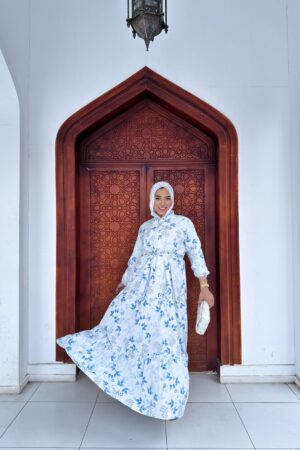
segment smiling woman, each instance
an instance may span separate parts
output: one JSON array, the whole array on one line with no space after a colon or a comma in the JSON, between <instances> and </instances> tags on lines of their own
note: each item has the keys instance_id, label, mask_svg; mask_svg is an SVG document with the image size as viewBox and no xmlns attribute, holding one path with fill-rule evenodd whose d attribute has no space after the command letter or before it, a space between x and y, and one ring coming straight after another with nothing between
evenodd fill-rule
<instances>
[{"instance_id":1,"label":"smiling woman","mask_svg":"<svg viewBox=\"0 0 300 450\"><path fill-rule=\"evenodd\" d=\"M156 191L155 195L154 204L154 208L158 215L162 217L167 211L170 207L171 203L171 199L170 195L167 190L168 189L162 188L161 188Z\"/></svg>"},{"instance_id":2,"label":"smiling woman","mask_svg":"<svg viewBox=\"0 0 300 450\"><path fill-rule=\"evenodd\" d=\"M111 302L99 324L90 330L85 330L58 338L57 343L63 347L79 368L84 372L105 392L139 413L160 419L173 420L183 416L189 393L189 382L187 340L187 288L184 255L188 254L195 277L205 277L209 274L201 247L201 243L192 221L186 216L174 214L174 192L172 187L167 181L159 181L152 186L150 193L150 210L153 218L145 222L140 226L136 242L127 267L117 288L118 294Z\"/></svg>"}]
</instances>

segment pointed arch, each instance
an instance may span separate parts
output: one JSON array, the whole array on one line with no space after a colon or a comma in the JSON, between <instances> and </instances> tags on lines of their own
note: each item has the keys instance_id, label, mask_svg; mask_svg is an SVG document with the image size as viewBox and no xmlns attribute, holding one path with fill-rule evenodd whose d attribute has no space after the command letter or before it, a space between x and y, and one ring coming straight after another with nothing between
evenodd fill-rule
<instances>
[{"instance_id":1,"label":"pointed arch","mask_svg":"<svg viewBox=\"0 0 300 450\"><path fill-rule=\"evenodd\" d=\"M219 364L241 364L240 280L239 261L238 179L238 141L235 127L227 117L205 102L146 67L145 67L123 82L82 108L65 121L59 130L56 141L56 183L57 217L57 277L56 282L57 310L57 337L76 331L76 213L76 143L79 137L89 133L136 104L145 98L149 98L192 125L204 131L214 139L217 149L217 178L216 195L218 252L217 256L218 268L220 311L219 350L220 348ZM57 360L63 360L64 350L57 345Z\"/></svg>"}]
</instances>

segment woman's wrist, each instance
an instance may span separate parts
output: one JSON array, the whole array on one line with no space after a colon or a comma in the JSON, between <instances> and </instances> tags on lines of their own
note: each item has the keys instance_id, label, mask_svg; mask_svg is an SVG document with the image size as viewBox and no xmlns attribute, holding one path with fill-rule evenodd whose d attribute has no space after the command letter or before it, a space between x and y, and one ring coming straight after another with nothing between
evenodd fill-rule
<instances>
[{"instance_id":1,"label":"woman's wrist","mask_svg":"<svg viewBox=\"0 0 300 450\"><path fill-rule=\"evenodd\" d=\"M206 276L203 276L199 277L200 284L200 288L201 290L209 287L209 285L207 281L207 277Z\"/></svg>"},{"instance_id":2,"label":"woman's wrist","mask_svg":"<svg viewBox=\"0 0 300 450\"><path fill-rule=\"evenodd\" d=\"M209 291L209 287L205 286L204 287L200 287L200 293L210 292Z\"/></svg>"}]
</instances>

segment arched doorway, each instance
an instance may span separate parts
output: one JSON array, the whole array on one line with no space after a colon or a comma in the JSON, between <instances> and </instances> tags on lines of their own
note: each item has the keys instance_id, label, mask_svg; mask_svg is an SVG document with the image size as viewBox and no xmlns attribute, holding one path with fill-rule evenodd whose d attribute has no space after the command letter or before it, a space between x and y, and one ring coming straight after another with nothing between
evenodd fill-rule
<instances>
[{"instance_id":1,"label":"arched doorway","mask_svg":"<svg viewBox=\"0 0 300 450\"><path fill-rule=\"evenodd\" d=\"M198 336L194 329L199 280L192 276L188 263L189 369L197 371L214 370L220 364L241 363L238 221L238 192L237 137L234 127L227 118L210 106L147 68L144 68L70 117L59 130L56 146L57 202L57 337L96 325L100 320L109 303L115 295L114 290L125 268L133 246L139 224L150 218L147 205L149 189L153 182L163 179L169 180L175 189L175 211L192 219L200 236L210 274L209 279L216 301L209 330L205 336ZM70 361L62 348L57 347L57 360ZM187 192L193 200L192 207L182 194Z\"/></svg>"}]
</instances>

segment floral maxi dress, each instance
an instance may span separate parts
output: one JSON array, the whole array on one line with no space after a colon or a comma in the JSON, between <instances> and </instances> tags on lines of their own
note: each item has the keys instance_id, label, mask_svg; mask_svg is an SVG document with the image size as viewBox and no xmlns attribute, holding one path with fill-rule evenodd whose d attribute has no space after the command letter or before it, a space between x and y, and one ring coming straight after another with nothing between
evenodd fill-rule
<instances>
[{"instance_id":1,"label":"floral maxi dress","mask_svg":"<svg viewBox=\"0 0 300 450\"><path fill-rule=\"evenodd\" d=\"M186 275L184 253L188 254L195 277L205 276L210 273L207 268L199 239L192 221L187 217L175 214L172 209L166 216L153 218L145 222L140 226L137 239L122 280L125 286L110 303L100 323L93 328L60 337L56 341L68 354L79 368L105 392L139 413L156 418L169 420L179 418L183 416L189 392L188 356L187 351L187 302Z\"/></svg>"}]
</instances>

